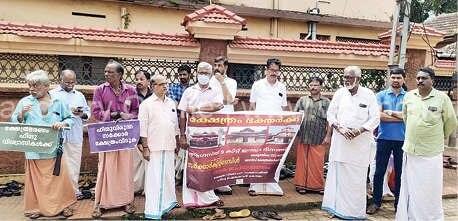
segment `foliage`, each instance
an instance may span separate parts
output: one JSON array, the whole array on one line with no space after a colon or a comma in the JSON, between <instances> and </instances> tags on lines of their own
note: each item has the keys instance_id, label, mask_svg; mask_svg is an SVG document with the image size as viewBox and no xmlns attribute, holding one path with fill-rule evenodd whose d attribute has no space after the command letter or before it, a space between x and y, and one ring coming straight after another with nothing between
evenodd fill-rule
<instances>
[{"instance_id":1,"label":"foliage","mask_svg":"<svg viewBox=\"0 0 458 221\"><path fill-rule=\"evenodd\" d=\"M456 0L411 0L410 11L410 20L417 23L421 23L428 18L430 13L437 15L445 13L450 13L457 12L457 4ZM401 8L401 12L405 11L404 10L406 1L404 0ZM404 20L403 19L403 13L401 13L400 17L400 21Z\"/></svg>"}]
</instances>

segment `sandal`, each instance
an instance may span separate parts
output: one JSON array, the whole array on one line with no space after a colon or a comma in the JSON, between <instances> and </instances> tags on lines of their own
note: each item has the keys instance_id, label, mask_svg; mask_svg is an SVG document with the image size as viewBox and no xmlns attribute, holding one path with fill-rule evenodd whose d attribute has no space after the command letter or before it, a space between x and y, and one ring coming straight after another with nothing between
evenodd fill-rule
<instances>
[{"instance_id":1,"label":"sandal","mask_svg":"<svg viewBox=\"0 0 458 221\"><path fill-rule=\"evenodd\" d=\"M277 220L282 220L282 217L278 215L278 213L274 211L266 211L265 213L267 218L271 218Z\"/></svg>"},{"instance_id":2,"label":"sandal","mask_svg":"<svg viewBox=\"0 0 458 221\"><path fill-rule=\"evenodd\" d=\"M215 213L212 215L207 215L201 218L204 220L209 220L222 219L226 218L226 214L225 214L224 210L219 209L215 209Z\"/></svg>"},{"instance_id":3,"label":"sandal","mask_svg":"<svg viewBox=\"0 0 458 221\"><path fill-rule=\"evenodd\" d=\"M248 209L243 209L239 211L234 211L229 213L229 217L232 218L242 218L249 217L251 213L252 212Z\"/></svg>"},{"instance_id":4,"label":"sandal","mask_svg":"<svg viewBox=\"0 0 458 221\"><path fill-rule=\"evenodd\" d=\"M307 190L303 188L297 187L296 188L296 192L297 192L302 195L306 194L307 192Z\"/></svg>"},{"instance_id":5,"label":"sandal","mask_svg":"<svg viewBox=\"0 0 458 221\"><path fill-rule=\"evenodd\" d=\"M249 190L248 193L250 196L257 196L259 195L255 192L257 191L251 190Z\"/></svg>"},{"instance_id":6,"label":"sandal","mask_svg":"<svg viewBox=\"0 0 458 221\"><path fill-rule=\"evenodd\" d=\"M129 213L127 214L131 214L135 213L135 207L133 203L130 203L124 207L124 212Z\"/></svg>"},{"instance_id":7,"label":"sandal","mask_svg":"<svg viewBox=\"0 0 458 221\"><path fill-rule=\"evenodd\" d=\"M33 212L35 213L30 213L30 215L28 217L31 219L36 219L42 216L41 215L41 214L37 212Z\"/></svg>"},{"instance_id":8,"label":"sandal","mask_svg":"<svg viewBox=\"0 0 458 221\"><path fill-rule=\"evenodd\" d=\"M65 208L62 212L62 214L64 217L68 217L73 216L73 210L70 208L69 207Z\"/></svg>"},{"instance_id":9,"label":"sandal","mask_svg":"<svg viewBox=\"0 0 458 221\"><path fill-rule=\"evenodd\" d=\"M251 214L251 216L259 220L268 220L268 219L265 212L264 211L260 211L261 210L257 211L253 211Z\"/></svg>"},{"instance_id":10,"label":"sandal","mask_svg":"<svg viewBox=\"0 0 458 221\"><path fill-rule=\"evenodd\" d=\"M102 215L101 209L97 206L92 213L91 216L96 219L101 217Z\"/></svg>"}]
</instances>

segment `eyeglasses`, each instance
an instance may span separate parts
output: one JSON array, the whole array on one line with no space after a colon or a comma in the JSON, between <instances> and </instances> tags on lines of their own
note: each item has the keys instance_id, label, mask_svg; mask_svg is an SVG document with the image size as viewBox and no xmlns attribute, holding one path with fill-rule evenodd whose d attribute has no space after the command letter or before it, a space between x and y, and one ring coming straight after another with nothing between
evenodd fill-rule
<instances>
[{"instance_id":1,"label":"eyeglasses","mask_svg":"<svg viewBox=\"0 0 458 221\"><path fill-rule=\"evenodd\" d=\"M199 74L208 75L212 74L209 72L196 72Z\"/></svg>"},{"instance_id":2,"label":"eyeglasses","mask_svg":"<svg viewBox=\"0 0 458 221\"><path fill-rule=\"evenodd\" d=\"M267 70L273 73L278 73L281 71L278 69L274 69L268 68Z\"/></svg>"}]
</instances>

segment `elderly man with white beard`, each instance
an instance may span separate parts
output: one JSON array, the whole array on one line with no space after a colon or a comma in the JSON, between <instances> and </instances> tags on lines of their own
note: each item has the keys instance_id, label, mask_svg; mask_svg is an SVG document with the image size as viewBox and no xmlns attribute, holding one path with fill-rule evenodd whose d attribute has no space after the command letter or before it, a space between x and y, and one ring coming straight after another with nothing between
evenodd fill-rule
<instances>
[{"instance_id":1,"label":"elderly man with white beard","mask_svg":"<svg viewBox=\"0 0 458 221\"><path fill-rule=\"evenodd\" d=\"M322 206L322 209L334 216L344 219L366 219L366 184L367 170L374 153L373 153L371 145L374 145L373 131L378 125L380 121L380 116L379 107L374 93L369 89L359 85L361 78L361 69L356 66L349 66L344 69L344 75L343 75L345 87L341 88L335 92L327 113L327 118L330 125L334 129L332 137L329 158L329 164Z\"/></svg>"}]
</instances>

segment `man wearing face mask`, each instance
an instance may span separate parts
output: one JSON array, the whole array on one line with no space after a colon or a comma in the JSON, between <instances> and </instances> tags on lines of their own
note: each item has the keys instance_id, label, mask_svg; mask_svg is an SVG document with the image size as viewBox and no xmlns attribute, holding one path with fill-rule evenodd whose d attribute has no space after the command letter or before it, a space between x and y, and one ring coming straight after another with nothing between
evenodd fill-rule
<instances>
[{"instance_id":1,"label":"man wearing face mask","mask_svg":"<svg viewBox=\"0 0 458 221\"><path fill-rule=\"evenodd\" d=\"M206 62L202 62L198 64L197 71L197 77L198 83L186 89L178 106L178 109L181 110L179 122L180 132L179 140L181 148L187 149L188 145L186 137L186 122L189 114L190 115L197 112L215 112L221 110L223 107L223 97L219 90L212 87L209 83L212 76L212 66ZM210 206L223 206L223 202L216 195L213 190L202 192L187 187L186 183L186 166L184 167L183 184L183 203L185 208L196 208ZM186 158L185 165L187 165L187 156Z\"/></svg>"},{"instance_id":2,"label":"man wearing face mask","mask_svg":"<svg viewBox=\"0 0 458 221\"><path fill-rule=\"evenodd\" d=\"M252 87L250 95L250 107L257 112L277 113L287 109L286 87L283 83L278 81L278 79L280 72L281 61L275 58L267 59L267 64L265 74L266 77L255 82ZM274 195L281 196L283 195L283 191L277 183L252 183L248 192L250 196L263 195ZM280 169L276 172L279 173Z\"/></svg>"},{"instance_id":3,"label":"man wearing face mask","mask_svg":"<svg viewBox=\"0 0 458 221\"><path fill-rule=\"evenodd\" d=\"M433 88L433 81L435 74L434 70L428 67L420 69L416 76L417 89L408 92L405 96L402 110L404 122L406 126L405 133L405 138L403 148L404 154L402 164L401 187L398 206L397 207L396 220L444 220L442 204L443 176L443 163L444 139L447 137L456 129L457 123L456 115L450 98L444 93Z\"/></svg>"},{"instance_id":4,"label":"man wearing face mask","mask_svg":"<svg viewBox=\"0 0 458 221\"><path fill-rule=\"evenodd\" d=\"M380 111L375 94L369 89L359 85L361 78L361 69L356 66L349 66L344 69L344 83L345 87L339 89L335 92L328 109L327 116L329 124L333 129L329 158L329 164L323 199L322 208L333 216L336 216L342 219L366 219L366 187L367 169L373 156L372 146L374 143L373 130L379 125L380 119Z\"/></svg>"}]
</instances>

